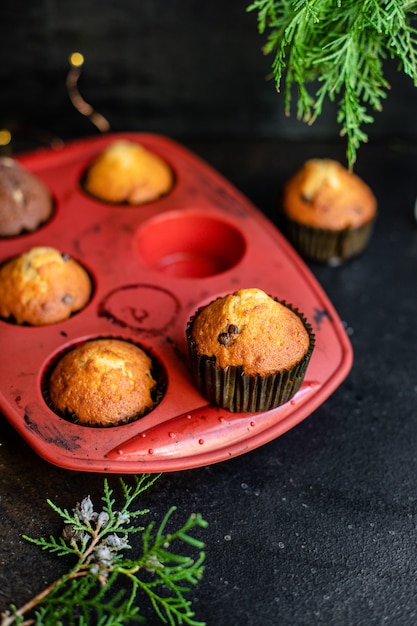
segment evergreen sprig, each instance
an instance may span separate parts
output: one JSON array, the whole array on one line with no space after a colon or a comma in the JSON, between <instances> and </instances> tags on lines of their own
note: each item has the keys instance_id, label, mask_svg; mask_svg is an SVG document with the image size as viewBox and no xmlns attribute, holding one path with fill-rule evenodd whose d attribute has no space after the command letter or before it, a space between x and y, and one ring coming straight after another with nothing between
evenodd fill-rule
<instances>
[{"instance_id":1,"label":"evergreen sprig","mask_svg":"<svg viewBox=\"0 0 417 626\"><path fill-rule=\"evenodd\" d=\"M24 535L26 540L57 556L75 558L75 564L62 576L20 608L13 605L1 615L0 626L112 626L146 622L137 603L139 592L148 600L161 621L172 626L186 624L190 626L205 626L195 619L190 600L186 597L192 585L196 585L203 575L205 558L204 543L191 534L196 527L208 527L200 514L192 514L179 530L168 532L167 528L177 507L170 508L159 525L152 521L145 527L137 525L136 519L148 513L148 509L134 509L135 501L141 493L153 485L159 475L144 474L136 477L131 485L119 478L123 500L122 506L116 510L116 500L107 478L104 482L101 512L96 512L90 497L85 497L71 512L58 506L48 499L48 503L64 522L62 536L36 539ZM142 548L140 557L129 559L124 556L124 550L130 550L129 537L135 533L142 533ZM199 552L196 558L176 553L176 547L180 542Z\"/></svg>"},{"instance_id":2,"label":"evergreen sprig","mask_svg":"<svg viewBox=\"0 0 417 626\"><path fill-rule=\"evenodd\" d=\"M337 101L337 121L341 128L341 134L347 138L346 157L351 170L356 160L359 146L368 139L363 126L374 122L372 111L380 112L390 86L384 74L384 66L387 58L397 59L399 68L417 85L417 31L413 25L413 16L417 9L417 2L413 0L255 0L246 9L257 12L259 34L267 34L267 40L263 49L266 54L273 54L272 71L277 91L283 87L285 112L290 115L293 86L296 90L297 117L311 125L322 113L325 100Z\"/></svg>"}]
</instances>

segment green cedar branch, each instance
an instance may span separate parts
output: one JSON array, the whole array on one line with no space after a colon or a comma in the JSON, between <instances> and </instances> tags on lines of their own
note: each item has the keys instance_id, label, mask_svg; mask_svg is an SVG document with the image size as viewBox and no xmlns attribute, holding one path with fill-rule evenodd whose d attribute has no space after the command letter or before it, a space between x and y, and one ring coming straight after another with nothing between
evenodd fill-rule
<instances>
[{"instance_id":1,"label":"green cedar branch","mask_svg":"<svg viewBox=\"0 0 417 626\"><path fill-rule=\"evenodd\" d=\"M290 114L295 90L297 118L312 125L322 113L325 100L337 103L337 121L347 142L346 155L349 168L353 168L360 145L369 139L363 126L374 123L373 113L381 111L390 86L385 76L384 65L388 58L397 60L399 70L411 78L417 87L417 31L413 25L417 6L417 1L401 0L256 0L247 7L247 11L257 12L258 32L267 37L263 48L264 54L273 54L272 73L277 91L283 90L285 113Z\"/></svg>"},{"instance_id":2,"label":"green cedar branch","mask_svg":"<svg viewBox=\"0 0 417 626\"><path fill-rule=\"evenodd\" d=\"M187 594L203 577L205 556L204 543L192 534L196 528L207 528L207 522L198 514L191 514L184 524L174 532L167 531L177 507L171 507L158 525L153 521L146 526L137 525L136 519L149 513L149 509L136 509L135 500L158 479L159 475L144 474L134 477L133 485L119 478L123 498L122 507L116 508L116 500L107 478L104 482L101 511L96 511L88 495L71 512L47 501L63 521L62 536L37 539L25 536L26 540L59 557L71 558L76 562L67 572L19 608L14 605L0 615L0 626L114 626L145 622L138 603L139 597L148 598L151 607L162 622L171 625L205 626L196 620ZM139 556L128 559L123 552L132 549L128 538L135 533L141 533L142 549ZM189 546L185 555L177 551L180 545ZM197 557L189 556L190 551L197 550Z\"/></svg>"}]
</instances>

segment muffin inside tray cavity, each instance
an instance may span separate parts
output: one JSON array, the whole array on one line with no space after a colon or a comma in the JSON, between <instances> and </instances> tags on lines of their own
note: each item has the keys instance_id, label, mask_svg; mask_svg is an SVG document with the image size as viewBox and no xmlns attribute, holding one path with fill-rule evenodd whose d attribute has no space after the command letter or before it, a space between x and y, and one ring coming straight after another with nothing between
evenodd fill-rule
<instances>
[{"instance_id":1,"label":"muffin inside tray cavity","mask_svg":"<svg viewBox=\"0 0 417 626\"><path fill-rule=\"evenodd\" d=\"M55 210L55 201L50 191L38 176L32 173L24 167L16 160L10 157L0 157L0 238L10 238L28 234L36 231L50 220Z\"/></svg>"},{"instance_id":2,"label":"muffin inside tray cavity","mask_svg":"<svg viewBox=\"0 0 417 626\"><path fill-rule=\"evenodd\" d=\"M246 243L241 231L227 221L217 217L192 212L169 214L152 219L145 223L138 232L137 245L138 253L149 267L164 275L181 278L201 278L214 276L233 268L242 258L245 252Z\"/></svg>"},{"instance_id":3,"label":"muffin inside tray cavity","mask_svg":"<svg viewBox=\"0 0 417 626\"><path fill-rule=\"evenodd\" d=\"M174 184L174 174L170 165L161 157L138 142L119 140L113 142L100 152L87 167L80 181L82 189L89 195L105 203L116 205L139 206L157 200L171 192Z\"/></svg>"},{"instance_id":4,"label":"muffin inside tray cavity","mask_svg":"<svg viewBox=\"0 0 417 626\"><path fill-rule=\"evenodd\" d=\"M50 360L42 379L42 393L45 401L49 408L60 417L82 426L103 428L123 425L141 418L153 410L163 398L165 392L167 379L165 369L155 355L138 343L120 337L97 337L74 344Z\"/></svg>"},{"instance_id":5,"label":"muffin inside tray cavity","mask_svg":"<svg viewBox=\"0 0 417 626\"><path fill-rule=\"evenodd\" d=\"M65 252L49 246L35 246L3 262L0 266L0 318L8 323L29 326L43 326L52 325L66 320L75 314L83 310L91 300L94 288L93 281L89 273L81 263Z\"/></svg>"}]
</instances>

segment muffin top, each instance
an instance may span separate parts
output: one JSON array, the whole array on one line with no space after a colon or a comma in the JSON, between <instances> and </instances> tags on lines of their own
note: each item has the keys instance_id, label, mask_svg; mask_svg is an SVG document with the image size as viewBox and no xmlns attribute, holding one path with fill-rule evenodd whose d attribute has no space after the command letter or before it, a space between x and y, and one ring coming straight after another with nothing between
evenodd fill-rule
<instances>
[{"instance_id":1,"label":"muffin top","mask_svg":"<svg viewBox=\"0 0 417 626\"><path fill-rule=\"evenodd\" d=\"M142 349L135 345L119 339L97 339L81 344L63 356L52 372L49 383L49 391L51 402L57 410L75 415L79 423L86 425L107 426L124 423L142 415L153 406L151 391L156 383L151 374L151 359Z\"/></svg>"},{"instance_id":2,"label":"muffin top","mask_svg":"<svg viewBox=\"0 0 417 626\"><path fill-rule=\"evenodd\" d=\"M107 202L118 203L125 203L136 205L154 200L165 194L171 189L173 182L173 174L168 164L157 155L150 151L140 144L123 140L116 141L101 152L87 170L84 185L86 190L94 196Z\"/></svg>"},{"instance_id":3,"label":"muffin top","mask_svg":"<svg viewBox=\"0 0 417 626\"><path fill-rule=\"evenodd\" d=\"M25 232L34 231L51 216L53 208L53 200L49 191L40 179L24 168L14 159L7 157L0 157L0 236L6 237L15 236Z\"/></svg>"},{"instance_id":4,"label":"muffin top","mask_svg":"<svg viewBox=\"0 0 417 626\"><path fill-rule=\"evenodd\" d=\"M283 200L283 208L286 215L292 219L308 226L333 230L341 230L351 228L356 228L370 221L375 217L377 205L374 195L369 187L361 178L349 171L336 161L329 159L310 159L303 166L287 183L284 189Z\"/></svg>"},{"instance_id":5,"label":"muffin top","mask_svg":"<svg viewBox=\"0 0 417 626\"><path fill-rule=\"evenodd\" d=\"M300 316L284 304L277 301L258 288L240 289L232 294L219 298L198 312L192 324L191 338L199 355L215 357L217 365L222 368L229 366L242 366L244 373L248 375L259 375L263 376L291 368L304 357L310 347L310 336Z\"/></svg>"},{"instance_id":6,"label":"muffin top","mask_svg":"<svg viewBox=\"0 0 417 626\"><path fill-rule=\"evenodd\" d=\"M69 318L71 314L79 310L85 306L90 298L92 289L91 281L87 272L76 260L52 247L37 246L5 263L0 269L0 317L5 319L12 318L17 324L42 325L53 324Z\"/></svg>"}]
</instances>

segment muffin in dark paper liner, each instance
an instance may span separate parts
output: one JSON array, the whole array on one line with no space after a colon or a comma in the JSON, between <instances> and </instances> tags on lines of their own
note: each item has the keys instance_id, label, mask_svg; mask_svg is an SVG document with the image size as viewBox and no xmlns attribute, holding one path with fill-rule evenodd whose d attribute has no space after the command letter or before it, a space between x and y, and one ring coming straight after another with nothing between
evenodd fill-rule
<instances>
[{"instance_id":1,"label":"muffin in dark paper liner","mask_svg":"<svg viewBox=\"0 0 417 626\"><path fill-rule=\"evenodd\" d=\"M374 195L370 188L361 178L332 159L310 159L303 166L287 183L284 188L282 204L288 238L301 255L310 260L337 264L347 260L361 253L367 245L371 236L376 217L377 205Z\"/></svg>"},{"instance_id":2,"label":"muffin in dark paper liner","mask_svg":"<svg viewBox=\"0 0 417 626\"><path fill-rule=\"evenodd\" d=\"M282 300L270 297L261 289L240 289L233 294L215 300L205 307L201 307L189 321L186 330L192 373L196 386L209 402L233 412L255 412L266 411L288 402L298 391L303 381L315 344L315 338L310 324L296 308ZM210 348L205 351L196 335L202 313L207 319L200 330L200 337L209 334L211 322L215 342L220 340L221 346L217 355ZM265 343L257 342L257 336L265 336ZM282 327L278 328L277 319Z\"/></svg>"}]
</instances>

